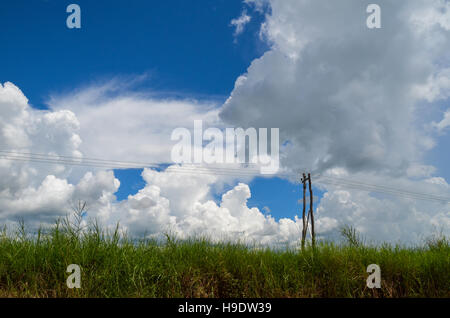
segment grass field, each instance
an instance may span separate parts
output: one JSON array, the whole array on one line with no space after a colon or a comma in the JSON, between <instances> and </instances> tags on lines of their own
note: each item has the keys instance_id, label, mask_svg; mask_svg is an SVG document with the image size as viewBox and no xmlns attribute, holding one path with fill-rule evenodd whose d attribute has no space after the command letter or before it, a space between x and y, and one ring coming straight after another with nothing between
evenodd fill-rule
<instances>
[{"instance_id":1,"label":"grass field","mask_svg":"<svg viewBox=\"0 0 450 318\"><path fill-rule=\"evenodd\" d=\"M106 233L93 224L83 232L63 222L45 234L40 232L30 237L23 228L13 235L7 234L6 229L0 237L0 297L450 297L450 249L448 240L444 238L430 240L424 247L410 248L386 245L376 247L366 246L359 241L355 233L348 229L342 232L348 239L346 244L319 243L314 250L309 246L303 251L288 249L279 250L255 248L233 243L214 244L202 239L178 241L169 238L164 243L150 240L134 242L116 233ZM367 266L373 263L381 267L382 289L370 289L366 287ZM81 265L81 289L69 289L66 284L67 276L66 269L69 264Z\"/></svg>"}]
</instances>

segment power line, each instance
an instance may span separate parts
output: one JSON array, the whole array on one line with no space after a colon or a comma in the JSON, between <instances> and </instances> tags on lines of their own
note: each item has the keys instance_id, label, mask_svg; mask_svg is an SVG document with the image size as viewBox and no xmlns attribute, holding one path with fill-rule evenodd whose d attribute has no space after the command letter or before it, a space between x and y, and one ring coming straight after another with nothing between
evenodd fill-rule
<instances>
[{"instance_id":1,"label":"power line","mask_svg":"<svg viewBox=\"0 0 450 318\"><path fill-rule=\"evenodd\" d=\"M77 162L81 161L85 163L112 165L138 166L140 167L145 166L151 166L156 167L159 165L156 163L150 163L138 162L126 161L110 160L94 158L84 157L80 157L60 155L56 155L35 153L25 152L20 152L0 150L0 156L6 155L9 156L15 156L27 158L31 158L51 160L66 160L69 162L73 161Z\"/></svg>"},{"instance_id":2,"label":"power line","mask_svg":"<svg viewBox=\"0 0 450 318\"><path fill-rule=\"evenodd\" d=\"M379 193L406 198L409 198L421 200L438 202L445 203L450 203L450 198L442 197L437 197L427 194L423 194L417 195L420 193L405 193L397 192L382 190L372 187L365 187L357 186L350 184L346 184L329 181L318 180L317 183L322 184L332 185L340 187L348 188L362 191Z\"/></svg>"},{"instance_id":3,"label":"power line","mask_svg":"<svg viewBox=\"0 0 450 318\"><path fill-rule=\"evenodd\" d=\"M140 168L147 167L158 168L163 164L159 163L149 163L91 158L81 158L72 156L50 155L26 152L20 152L0 150L0 158L13 161L31 162L42 163L105 168L112 169L119 169ZM446 203L450 202L450 198L431 194L415 192L405 190L382 185L372 184L342 178L327 176L320 174L312 174L317 178L317 183L337 186L341 186L358 190L381 193L408 198ZM192 164L189 166L183 165L165 171L171 173L177 173L211 175L231 176L240 177L254 177L261 172L257 169L247 167L236 168L232 168L205 166ZM290 178L298 176L294 173L277 173L276 176ZM256 166L254 163L249 166Z\"/></svg>"},{"instance_id":4,"label":"power line","mask_svg":"<svg viewBox=\"0 0 450 318\"><path fill-rule=\"evenodd\" d=\"M412 197L422 199L433 200L437 201L450 202L450 198L436 195L417 192L410 191L391 187L381 185L377 185L360 182L352 180L347 180L340 178L324 176L319 175L318 178L319 178L318 183L324 183L336 185L346 185L344 186L360 189L365 189L369 191L380 192L388 194L392 194L401 196L406 197ZM320 178L326 179L322 181Z\"/></svg>"}]
</instances>

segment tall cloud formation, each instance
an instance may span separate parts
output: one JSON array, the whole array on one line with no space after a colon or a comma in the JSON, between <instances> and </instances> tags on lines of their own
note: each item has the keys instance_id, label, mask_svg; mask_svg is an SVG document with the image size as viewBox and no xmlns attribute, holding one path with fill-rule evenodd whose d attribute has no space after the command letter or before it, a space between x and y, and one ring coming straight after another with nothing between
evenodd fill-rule
<instances>
[{"instance_id":1,"label":"tall cloud formation","mask_svg":"<svg viewBox=\"0 0 450 318\"><path fill-rule=\"evenodd\" d=\"M237 125L256 127L280 127L282 142L288 141L292 146L289 153L284 156L284 165L294 168L305 168L316 171L339 167L352 171L382 171L396 175L404 175L410 164L421 160L422 153L434 146L432 139L414 124L419 115L415 109L419 104L449 97L450 90L448 62L448 53L450 46L450 33L445 22L450 19L449 3L444 1L378 1L382 11L382 29L369 29L366 25L366 1L318 1L274 0L270 2L271 11L261 29L261 34L273 47L260 58L253 61L247 72L239 78L220 115L225 122Z\"/></svg>"},{"instance_id":2,"label":"tall cloud formation","mask_svg":"<svg viewBox=\"0 0 450 318\"><path fill-rule=\"evenodd\" d=\"M247 4L261 10L266 6L266 20L261 27L260 37L271 45L271 49L251 63L246 73L237 79L233 91L221 110L220 117L229 125L248 127L279 127L281 141L285 146L281 165L293 171L308 170L336 177L345 177L376 184L385 184L415 191L449 194L448 183L442 178L431 176L436 168L423 162L424 154L436 145L433 136L421 120L438 109L438 102L448 104L450 93L450 26L450 2L441 0L377 1L381 8L382 29L369 29L366 25L368 1L278 0L263 1L247 0ZM323 186L326 193L316 211L318 228L323 233L332 233L342 224L353 225L371 240L417 242L434 229L450 234L450 206L409 199L382 196L331 186ZM441 121L431 123L437 132L443 133L448 124L448 110Z\"/></svg>"},{"instance_id":3,"label":"tall cloud formation","mask_svg":"<svg viewBox=\"0 0 450 318\"><path fill-rule=\"evenodd\" d=\"M105 198L116 192L119 185L112 172L100 171L94 175L90 172L86 173L77 185L72 185L67 179L72 173L70 166L31 162L25 160L16 153L34 153L55 156L70 156L76 158L82 158L82 153L78 150L82 140L78 134L79 123L74 113L68 110L52 111L44 111L31 108L26 97L14 84L8 82L0 86L0 143L1 147L0 168L0 222L6 224L23 219L33 227L53 223L57 217L63 216L70 212L71 206L76 200L81 199L90 201L94 207L100 207ZM10 152L5 153L5 149Z\"/></svg>"}]
</instances>

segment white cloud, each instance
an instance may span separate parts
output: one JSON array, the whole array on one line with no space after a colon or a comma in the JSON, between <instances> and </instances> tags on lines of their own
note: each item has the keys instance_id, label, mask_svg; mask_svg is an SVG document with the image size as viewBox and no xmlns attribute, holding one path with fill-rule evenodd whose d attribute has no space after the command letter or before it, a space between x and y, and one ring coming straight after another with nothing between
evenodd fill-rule
<instances>
[{"instance_id":1,"label":"white cloud","mask_svg":"<svg viewBox=\"0 0 450 318\"><path fill-rule=\"evenodd\" d=\"M112 172L100 171L95 174L89 172L75 185L68 181L73 172L71 166L57 165L33 161L9 160L17 157L17 153L31 153L58 156L71 156L77 158L83 157L80 151L81 137L78 135L80 124L74 113L67 110L50 111L38 110L31 108L27 99L18 87L8 82L0 86L0 150L15 152L13 153L0 152L0 222L7 223L23 218L32 226L44 225L54 222L57 217L65 216L71 209L71 203L79 199L88 200L93 210L99 209L99 215L106 201L114 200L113 193L118 189L118 181L114 176Z\"/></svg>"},{"instance_id":2,"label":"white cloud","mask_svg":"<svg viewBox=\"0 0 450 318\"><path fill-rule=\"evenodd\" d=\"M340 227L344 225L349 225L354 227L370 241L379 243L384 241L407 244L423 242L426 237L433 233L442 231L446 235L450 235L450 229L447 225L450 220L450 202L445 203L437 200L433 200L433 196L416 195L410 193L428 194L441 197L441 196L450 197L450 189L445 179L440 177L433 177L417 180L413 180L406 177L397 177L360 173L344 177L345 180L355 180L355 188L339 181L334 185L328 183L323 186L326 191L316 211L317 225L318 231L321 235L335 237ZM377 184L383 186L375 190L369 186L364 188L364 184ZM370 191L360 191L361 188ZM402 192L395 189L402 189Z\"/></svg>"},{"instance_id":3,"label":"white cloud","mask_svg":"<svg viewBox=\"0 0 450 318\"><path fill-rule=\"evenodd\" d=\"M114 194L120 186L112 171L85 172L80 179L74 178L70 183L67 178L71 173L71 169L41 163L1 160L0 174L5 177L0 180L0 222L9 224L23 217L32 228L53 223L57 217L64 217L80 199L88 203L88 217L97 219L103 226L112 227L118 222L133 236L151 235L160 236L167 232L182 237L201 235L216 240L221 238L249 242L279 244L293 243L298 240L298 220L281 219L278 223L269 214L264 215L258 208L247 207L247 201L251 196L249 186L241 182L225 193L218 204L213 199L213 195L235 181L233 177L193 171L187 174L178 166L171 166L161 172L145 169L142 175L147 185L129 198L118 203ZM115 145L122 146L117 154L126 159L135 157L126 157L135 150L124 140L134 135L126 129L121 130L119 125L113 125L114 121L129 120L144 129L136 138L144 138L144 133L155 134L155 140L175 125L185 125L198 116L208 117L208 113L197 112L194 105L173 101L160 101L120 97L102 102L103 94L97 94L98 105L94 105L89 91L73 95L71 104L68 97L60 100L83 118L79 122L74 113L68 110L46 111L33 110L20 90L11 83L6 83L0 90L0 110L9 116L8 121L2 122L3 133L1 141L8 144L9 149L18 149L17 144L26 148L20 147L20 152L26 152L59 155L75 154L82 158L80 150L84 145L78 133L87 138L97 138L88 149L94 149L95 141L98 148L94 154L115 155L107 149ZM7 122L15 122L14 128L23 138L15 139L9 134ZM104 134L114 134L116 143L100 143ZM91 132L89 124L97 123L102 129ZM146 116L151 123L151 130L145 130ZM127 114L123 109L127 105L132 114ZM180 111L174 113L164 107ZM147 111L150 106L155 112ZM173 120L168 120L173 113ZM154 155L153 160L159 159ZM147 144L141 139L142 144Z\"/></svg>"},{"instance_id":4,"label":"white cloud","mask_svg":"<svg viewBox=\"0 0 450 318\"><path fill-rule=\"evenodd\" d=\"M446 128L450 126L450 109L444 113L443 119L439 122L437 123L433 122L432 124L438 131L439 132L443 132Z\"/></svg>"},{"instance_id":5,"label":"white cloud","mask_svg":"<svg viewBox=\"0 0 450 318\"><path fill-rule=\"evenodd\" d=\"M420 8L424 1L400 2L392 3L382 2L384 27L376 31L370 30L364 25L365 7L360 1L337 2L331 5L329 1L275 1L271 2L272 14L267 17L264 28L267 37L272 44L272 49L259 58L253 61L244 77L240 77L236 86L221 112L221 118L230 124L257 127L280 127L281 142L289 141L293 146L285 156L284 163L288 167L324 170L335 167L341 167L354 171L388 171L405 174L410 163L420 161L422 153L434 145L429 136L415 125L416 105L423 100L411 94L418 86L429 82L430 76L439 79L440 93L433 93L442 97L448 96L443 89L448 78L447 72L443 72L439 64L446 56L450 43L448 34L436 27L419 32L409 21L410 15L419 14L412 8ZM432 37L436 41L420 41Z\"/></svg>"},{"instance_id":6,"label":"white cloud","mask_svg":"<svg viewBox=\"0 0 450 318\"><path fill-rule=\"evenodd\" d=\"M417 2L418 10L415 14L410 17L410 21L418 28L422 31L428 29L438 26L444 30L450 31L450 3L445 0L434 0L431 6L428 1Z\"/></svg>"},{"instance_id":7,"label":"white cloud","mask_svg":"<svg viewBox=\"0 0 450 318\"><path fill-rule=\"evenodd\" d=\"M122 88L131 85L128 80L117 79L100 85L96 85L62 96L53 96L49 102L49 106L55 110L69 110L75 114L80 123L79 133L83 142L80 146L80 150L89 157L149 163L171 163L171 149L176 142L171 140L172 131L176 128L181 127L193 130L193 120L203 120L205 126L209 125L217 127L217 119L218 108L214 102L192 100L194 99L175 99L156 97L151 94L133 93Z\"/></svg>"},{"instance_id":8,"label":"white cloud","mask_svg":"<svg viewBox=\"0 0 450 318\"><path fill-rule=\"evenodd\" d=\"M248 208L247 201L251 195L248 185L240 183L230 190L223 194L218 205L212 198L212 186L221 181L217 176L205 175L181 175L176 172L178 167L172 167L164 172L159 172L146 169L142 174L147 185L135 195L129 197L127 201L119 205L118 209L122 214L123 224L133 233L152 235L160 235L165 231L176 234L180 237L184 238L197 235L206 236L214 240L224 239L267 244L277 244L296 243L299 238L299 225L298 220L283 219L278 222L269 215L265 215L257 208Z\"/></svg>"},{"instance_id":9,"label":"white cloud","mask_svg":"<svg viewBox=\"0 0 450 318\"><path fill-rule=\"evenodd\" d=\"M236 18L231 20L230 25L235 27L234 35L235 37L239 35L244 31L246 24L250 22L251 21L251 17L248 15L246 10L243 10L240 17Z\"/></svg>"},{"instance_id":10,"label":"white cloud","mask_svg":"<svg viewBox=\"0 0 450 318\"><path fill-rule=\"evenodd\" d=\"M19 88L8 82L0 86L0 150L4 150L57 155L66 155L80 157L79 145L81 141L78 134L79 122L72 112L65 110L54 112L33 109L28 105L28 101ZM6 160L0 157L0 192L7 190L12 194L26 186L37 186L36 180L43 180L46 176L51 175L66 177L70 174L71 169L63 166L33 165L27 165L22 162Z\"/></svg>"},{"instance_id":11,"label":"white cloud","mask_svg":"<svg viewBox=\"0 0 450 318\"><path fill-rule=\"evenodd\" d=\"M434 166L418 164L411 164L408 168L406 173L408 177L415 178L413 177L419 178L428 177L432 175L432 174L436 172L436 168Z\"/></svg>"},{"instance_id":12,"label":"white cloud","mask_svg":"<svg viewBox=\"0 0 450 318\"><path fill-rule=\"evenodd\" d=\"M450 96L450 68L446 68L437 72L436 74L430 75L425 84L415 87L414 92L417 96L425 99L429 102L440 100L447 100Z\"/></svg>"},{"instance_id":13,"label":"white cloud","mask_svg":"<svg viewBox=\"0 0 450 318\"><path fill-rule=\"evenodd\" d=\"M423 162L423 154L436 145L432 137L415 122L423 115L419 111L429 111L436 101L448 100L450 96L449 64L450 34L448 30L448 2L418 0L405 2L379 1L382 11L382 30L369 30L365 24L367 3L359 1L332 2L328 1L270 0L271 10L261 28L261 35L272 47L263 56L253 61L245 74L239 77L219 116L229 125L257 127L279 127L281 141L287 143L281 164L292 171L305 170L327 173L338 172L361 182L389 185L424 193L430 192L448 196L448 188L443 186L431 189L424 185L441 179L431 176L437 169ZM373 240L393 240L418 241L439 219L444 226L448 224L449 206L444 204L430 204L417 200L374 196L355 190L341 190L328 185L323 189L329 191L318 206L318 228L327 233L343 224L354 225ZM440 131L448 126L446 116L436 126Z\"/></svg>"}]
</instances>

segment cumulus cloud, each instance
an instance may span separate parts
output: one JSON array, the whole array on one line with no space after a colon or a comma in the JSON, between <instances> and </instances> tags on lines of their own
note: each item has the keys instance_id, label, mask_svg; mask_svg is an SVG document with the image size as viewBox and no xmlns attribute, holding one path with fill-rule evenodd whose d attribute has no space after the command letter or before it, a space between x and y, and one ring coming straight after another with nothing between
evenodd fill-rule
<instances>
[{"instance_id":1,"label":"cumulus cloud","mask_svg":"<svg viewBox=\"0 0 450 318\"><path fill-rule=\"evenodd\" d=\"M423 1L399 2L381 2L384 25L381 30L369 30L365 24L365 4L360 1L337 2L332 4L328 1L270 1L272 10L263 26L264 34L273 47L260 58L253 61L245 74L240 78L219 116L229 124L257 127L280 127L281 142L289 141L292 146L284 161L287 166L321 171L334 167L342 167L354 171L381 171L404 174L411 162L420 160L422 153L433 146L432 139L413 124L417 115L415 107L422 99L413 94L415 88L430 85L430 78L437 78L440 84L438 92L425 94L430 98L445 97L449 91L446 82L448 75L438 64L446 55L449 47L449 34L436 23L420 31L409 20L418 15ZM426 2L433 6L440 2Z\"/></svg>"},{"instance_id":2,"label":"cumulus cloud","mask_svg":"<svg viewBox=\"0 0 450 318\"><path fill-rule=\"evenodd\" d=\"M272 46L263 56L253 61L246 72L237 79L233 91L221 110L220 117L228 124L247 127L280 127L280 141L286 145L280 162L291 171L306 170L332 175L337 171L366 183L389 184L414 191L433 192L448 196L448 189L444 186L432 189L426 187L430 180L443 180L431 177L437 169L423 162L423 155L436 145L433 137L417 123L423 111L430 111L437 101L446 101L450 98L449 64L450 35L448 25L450 11L448 1L377 1L382 10L382 29L372 30L366 27L366 6L370 3L363 1L303 1L269 0L270 11L261 27L261 37ZM431 226L440 223L448 234L449 204L421 205L420 201L378 196L354 190L343 190L330 186L323 186L327 193L317 209L318 228L322 233L331 232L344 224L354 225L372 239L417 241L419 234L429 232ZM432 124L441 132L447 125L447 112L442 122Z\"/></svg>"},{"instance_id":3,"label":"cumulus cloud","mask_svg":"<svg viewBox=\"0 0 450 318\"><path fill-rule=\"evenodd\" d=\"M293 244L299 239L298 220L284 219L277 221L267 213L263 214L258 208L246 206L251 194L248 185L240 183L223 194L219 204L214 199L214 194L234 182L234 178L201 171L188 173L179 166L170 166L163 171L144 169L142 175L146 185L137 194L129 196L127 200L118 202L114 194L121 184L112 171L98 170L94 172L88 171L75 182L69 182L67 178L71 173L71 169L52 165L33 162L21 162L9 159L1 159L0 174L5 177L0 182L0 222L8 224L23 218L32 228L53 223L57 217L63 217L71 212L72 207L80 200L88 203L87 217L95 219L104 227L113 227L117 222L133 236L146 236L159 237L166 233L171 233L183 238L199 235L208 237L214 240L224 239L266 244ZM0 108L3 113L1 142L12 150L18 149L22 152L58 155L70 154L82 158L82 142L78 133L87 137L95 136L78 119L74 113L68 110L45 111L32 109L20 89L9 82L0 88ZM159 137L173 126L186 124L198 115L208 119L208 114L197 112L186 103L139 99L135 96L128 99L119 98L101 103L92 109L93 123L97 120L104 129L96 133L106 134L111 133L120 138L134 137L126 129L116 132L117 126L108 128L115 120L134 119L136 124L144 126L147 118L152 124L149 136L156 131ZM90 117L85 107L90 107L91 95L83 91L69 106L78 104L72 109L85 120ZM167 116L172 113L163 107L180 110L182 114L175 112L172 122L149 116L144 119L146 107L154 108L154 116ZM132 109L143 111L144 115L133 113L131 117L124 117L126 112L121 108L127 105ZM117 154L124 155L133 151L132 145ZM104 155L107 148L113 144L100 144ZM116 112L115 116L107 117L110 112ZM13 138L16 133L22 138ZM135 116L140 117L136 122ZM159 157L152 155L155 160Z\"/></svg>"},{"instance_id":4,"label":"cumulus cloud","mask_svg":"<svg viewBox=\"0 0 450 318\"><path fill-rule=\"evenodd\" d=\"M56 155L66 154L79 158L81 154L78 149L81 141L77 131L80 124L72 112L64 110L55 112L34 110L29 106L28 101L19 88L8 82L3 85L0 84L0 140L1 150L15 151ZM65 177L70 173L70 169L65 166L29 165L19 161L6 160L2 155L0 159L0 193L13 196L29 185L37 187L44 178L50 175Z\"/></svg>"},{"instance_id":5,"label":"cumulus cloud","mask_svg":"<svg viewBox=\"0 0 450 318\"><path fill-rule=\"evenodd\" d=\"M433 126L439 131L437 132L443 132L446 128L450 126L450 110L447 110L444 114L443 119L439 122L437 123L433 122Z\"/></svg>"},{"instance_id":6,"label":"cumulus cloud","mask_svg":"<svg viewBox=\"0 0 450 318\"><path fill-rule=\"evenodd\" d=\"M248 15L246 10L243 10L241 14L238 18L232 19L230 23L231 26L235 27L234 36L236 37L242 33L244 31L246 24L250 22L251 21L251 17Z\"/></svg>"},{"instance_id":7,"label":"cumulus cloud","mask_svg":"<svg viewBox=\"0 0 450 318\"><path fill-rule=\"evenodd\" d=\"M133 233L138 233L142 235L160 235L165 232L175 234L179 237L184 238L200 235L215 240L238 240L242 242L262 244L293 244L298 242L299 237L299 220L282 219L277 222L271 215L262 213L258 208L248 207L247 202L252 195L247 184L240 183L222 195L219 203L215 202L211 196L213 185L221 182L217 176L211 175L181 175L176 172L181 168L174 165L163 172L145 169L143 173L143 177L147 185L135 195L130 195L126 201L117 206L125 227Z\"/></svg>"},{"instance_id":8,"label":"cumulus cloud","mask_svg":"<svg viewBox=\"0 0 450 318\"><path fill-rule=\"evenodd\" d=\"M335 185L328 185L324 188L328 190L321 199L320 204L316 210L317 226L318 232L325 237L335 237L341 226L350 225L365 236L368 241L378 243L385 241L396 243L408 244L421 242L432 233L440 232L449 235L450 204L437 200L424 200L415 196L405 195L399 192L393 193L388 189L406 189L420 193L428 193L438 195L446 194L447 198L450 194L449 187L445 179L438 177L432 177L417 181L404 178L379 177L371 176L367 183L389 185L374 192L354 190L350 187ZM354 180L368 178L366 174L352 175Z\"/></svg>"},{"instance_id":9,"label":"cumulus cloud","mask_svg":"<svg viewBox=\"0 0 450 318\"><path fill-rule=\"evenodd\" d=\"M105 201L111 200L119 185L112 172L101 171L94 174L90 172L85 175L77 185L71 184L67 179L72 173L70 166L56 165L41 162L18 160L16 153L32 153L55 156L71 156L77 158L83 158L79 148L82 140L78 134L80 124L74 113L67 110L50 111L38 110L31 108L27 99L18 87L8 82L0 86L0 140L1 150L10 152L0 152L0 222L5 223L13 222L23 218L31 225L35 227L53 223L57 217L65 216L71 209L70 203L80 199L86 200L91 203L93 208L102 207Z\"/></svg>"}]
</instances>

